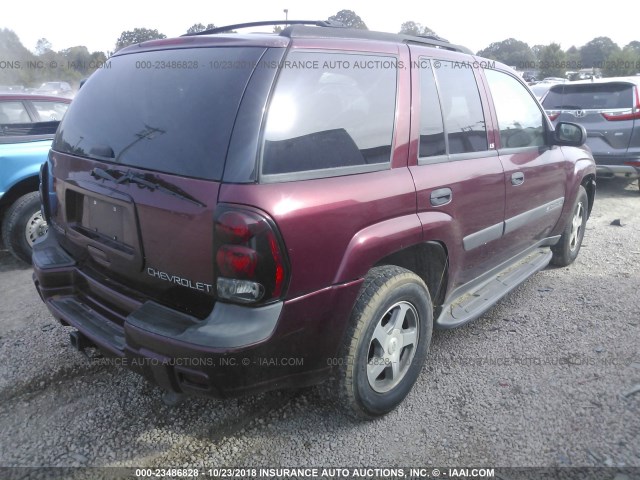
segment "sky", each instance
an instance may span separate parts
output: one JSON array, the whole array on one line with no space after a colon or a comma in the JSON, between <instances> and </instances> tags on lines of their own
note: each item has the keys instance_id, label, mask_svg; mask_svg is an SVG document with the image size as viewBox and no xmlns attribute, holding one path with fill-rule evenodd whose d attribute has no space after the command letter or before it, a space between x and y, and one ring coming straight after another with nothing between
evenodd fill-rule
<instances>
[{"instance_id":1,"label":"sky","mask_svg":"<svg viewBox=\"0 0 640 480\"><path fill-rule=\"evenodd\" d=\"M229 2L185 0L165 4L146 0L109 0L105 2L92 2L73 0L57 0L54 7L50 0L30 0L26 3L9 1L3 2L0 18L0 28L8 28L16 33L25 47L33 51L38 39L47 38L55 51L84 44L90 51L113 51L117 39L123 31L139 28L156 29L169 37L179 36L195 23L213 23L217 26L253 21L285 19L284 9L288 9L288 19L323 20L343 9L354 10L370 29L397 33L402 23L411 20L427 26L449 41L466 46L475 52L493 43L512 37L531 45L558 43L566 50L573 45L580 47L595 37L608 36L621 47L634 40L639 40L638 15L631 10L621 16L620 8L629 9L629 5L618 8L603 8L596 11L592 5L574 1L542 0L524 2L491 0L424 1L395 0L391 2L378 2L355 0L321 0L316 2L285 0L238 0Z\"/></svg>"}]
</instances>

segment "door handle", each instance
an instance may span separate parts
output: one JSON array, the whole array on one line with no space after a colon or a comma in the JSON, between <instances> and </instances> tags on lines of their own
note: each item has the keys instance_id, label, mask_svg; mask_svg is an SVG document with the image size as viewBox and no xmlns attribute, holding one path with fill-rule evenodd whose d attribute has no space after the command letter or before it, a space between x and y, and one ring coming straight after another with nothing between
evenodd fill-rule
<instances>
[{"instance_id":1,"label":"door handle","mask_svg":"<svg viewBox=\"0 0 640 480\"><path fill-rule=\"evenodd\" d=\"M441 188L431 192L430 197L430 202L432 206L442 206L447 204L452 201L452 190L449 188Z\"/></svg>"},{"instance_id":2,"label":"door handle","mask_svg":"<svg viewBox=\"0 0 640 480\"><path fill-rule=\"evenodd\" d=\"M524 173L520 172L516 172L511 175L511 183L512 185L517 186L523 184L525 178Z\"/></svg>"}]
</instances>

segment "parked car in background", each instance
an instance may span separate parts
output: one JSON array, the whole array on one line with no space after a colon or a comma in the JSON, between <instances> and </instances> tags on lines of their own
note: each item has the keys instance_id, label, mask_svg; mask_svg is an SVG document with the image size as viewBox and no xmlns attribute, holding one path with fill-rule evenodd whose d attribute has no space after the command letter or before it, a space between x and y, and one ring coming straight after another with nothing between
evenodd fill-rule
<instances>
[{"instance_id":1,"label":"parked car in background","mask_svg":"<svg viewBox=\"0 0 640 480\"><path fill-rule=\"evenodd\" d=\"M41 165L45 162L59 122L63 117L71 101L67 98L22 94L0 94L0 208L1 232L4 245L16 257L26 262L31 261L31 247L34 241L46 232L47 225L40 211L40 200L38 195L39 173Z\"/></svg>"},{"instance_id":2,"label":"parked car in background","mask_svg":"<svg viewBox=\"0 0 640 480\"><path fill-rule=\"evenodd\" d=\"M32 92L35 94L46 95L51 95L69 97L73 96L73 90L68 82L60 81L54 81L50 82L46 82Z\"/></svg>"},{"instance_id":3,"label":"parked car in background","mask_svg":"<svg viewBox=\"0 0 640 480\"><path fill-rule=\"evenodd\" d=\"M136 359L125 364L172 392L224 397L313 384L335 377L335 392L345 407L366 419L383 415L401 403L422 371L434 327L455 328L479 317L520 283L549 264L568 266L578 254L595 194L595 169L581 125L564 122L554 128L520 76L504 65L476 57L467 49L437 39L340 28L318 21L317 26L293 25L276 34L218 34L219 28L188 37L146 42L119 50L78 92L58 131L42 175L41 192L49 233L33 247L34 282L53 317L74 328L71 343L81 350L91 345L118 357ZM160 61L189 68L156 70L138 67Z\"/></svg>"},{"instance_id":4,"label":"parked car in background","mask_svg":"<svg viewBox=\"0 0 640 480\"><path fill-rule=\"evenodd\" d=\"M542 103L549 117L555 124L566 121L578 122L586 128L588 134L587 145L591 148L597 167L598 176L602 178L617 176L633 179L640 177L640 77L619 77L552 85Z\"/></svg>"}]
</instances>

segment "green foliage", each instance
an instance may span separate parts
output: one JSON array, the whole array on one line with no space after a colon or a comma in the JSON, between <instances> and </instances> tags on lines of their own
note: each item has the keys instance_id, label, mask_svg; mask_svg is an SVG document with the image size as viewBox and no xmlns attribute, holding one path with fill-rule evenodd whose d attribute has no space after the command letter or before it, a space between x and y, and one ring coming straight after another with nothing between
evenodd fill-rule
<instances>
[{"instance_id":1,"label":"green foliage","mask_svg":"<svg viewBox=\"0 0 640 480\"><path fill-rule=\"evenodd\" d=\"M527 43L511 38L503 41L490 44L487 48L478 52L478 55L484 57L502 62L510 66L514 66L520 70L530 69L534 67L536 59L532 50Z\"/></svg>"},{"instance_id":2,"label":"green foliage","mask_svg":"<svg viewBox=\"0 0 640 480\"><path fill-rule=\"evenodd\" d=\"M212 23L210 23L205 26L202 23L198 23L193 25L187 30L187 34L192 34L216 28L216 26Z\"/></svg>"},{"instance_id":3,"label":"green foliage","mask_svg":"<svg viewBox=\"0 0 640 480\"><path fill-rule=\"evenodd\" d=\"M165 34L159 33L157 29L135 28L134 30L128 31L123 31L122 33L116 42L115 50L117 51L127 46L144 42L150 40L167 38Z\"/></svg>"},{"instance_id":4,"label":"green foliage","mask_svg":"<svg viewBox=\"0 0 640 480\"><path fill-rule=\"evenodd\" d=\"M605 60L615 53L620 51L620 47L608 37L597 37L592 40L580 48L581 61L583 68L589 68L593 67L600 68L604 65Z\"/></svg>"},{"instance_id":5,"label":"green foliage","mask_svg":"<svg viewBox=\"0 0 640 480\"><path fill-rule=\"evenodd\" d=\"M399 33L402 34L420 36L432 35L436 35L436 33L428 27L424 26L419 23L412 21L407 21L402 24Z\"/></svg>"},{"instance_id":6,"label":"green foliage","mask_svg":"<svg viewBox=\"0 0 640 480\"><path fill-rule=\"evenodd\" d=\"M565 52L562 50L560 45L556 43L551 43L541 49L538 60L540 69L539 78L554 77L564 77L567 70L567 58Z\"/></svg>"},{"instance_id":7,"label":"green foliage","mask_svg":"<svg viewBox=\"0 0 640 480\"><path fill-rule=\"evenodd\" d=\"M0 68L0 85L21 85L27 88L36 88L46 81L65 81L76 87L82 79L87 77L103 65L107 58L104 52L89 52L85 46L76 46L57 52L52 49L52 45L44 38L38 40L35 54L24 47L15 33L7 29L0 29L0 59L3 63L3 68Z\"/></svg>"},{"instance_id":8,"label":"green foliage","mask_svg":"<svg viewBox=\"0 0 640 480\"><path fill-rule=\"evenodd\" d=\"M37 41L36 48L36 55L40 56L51 51L52 51L52 45L46 38L42 38Z\"/></svg>"},{"instance_id":9,"label":"green foliage","mask_svg":"<svg viewBox=\"0 0 640 480\"><path fill-rule=\"evenodd\" d=\"M630 49L640 55L640 41L632 41L624 47L625 51L627 49Z\"/></svg>"},{"instance_id":10,"label":"green foliage","mask_svg":"<svg viewBox=\"0 0 640 480\"><path fill-rule=\"evenodd\" d=\"M357 29L368 30L368 28L364 22L354 11L350 10L340 10L337 14L332 16L327 19L330 21L336 21L342 23L345 27Z\"/></svg>"},{"instance_id":11,"label":"green foliage","mask_svg":"<svg viewBox=\"0 0 640 480\"><path fill-rule=\"evenodd\" d=\"M603 66L602 71L602 75L605 77L630 76L634 75L640 71L640 49L636 50L633 46L627 45L623 50L617 51L608 57Z\"/></svg>"}]
</instances>

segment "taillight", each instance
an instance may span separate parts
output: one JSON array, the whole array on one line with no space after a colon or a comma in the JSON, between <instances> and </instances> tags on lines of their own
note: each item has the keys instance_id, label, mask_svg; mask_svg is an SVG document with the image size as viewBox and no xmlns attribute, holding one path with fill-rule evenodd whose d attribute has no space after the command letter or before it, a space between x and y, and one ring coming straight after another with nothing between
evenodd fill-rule
<instances>
[{"instance_id":1,"label":"taillight","mask_svg":"<svg viewBox=\"0 0 640 480\"><path fill-rule=\"evenodd\" d=\"M561 112L559 111L550 110L546 111L548 118L552 121L556 120L560 114Z\"/></svg>"},{"instance_id":2,"label":"taillight","mask_svg":"<svg viewBox=\"0 0 640 480\"><path fill-rule=\"evenodd\" d=\"M601 112L602 116L607 120L612 121L620 121L636 119L640 119L640 95L637 86L633 87L635 100L635 104L632 108L613 111L607 112Z\"/></svg>"},{"instance_id":3,"label":"taillight","mask_svg":"<svg viewBox=\"0 0 640 480\"><path fill-rule=\"evenodd\" d=\"M215 270L217 295L220 300L249 304L265 303L279 299L283 295L287 277L287 271L282 244L274 224L258 212L224 206L220 206L217 211L214 226Z\"/></svg>"}]
</instances>

